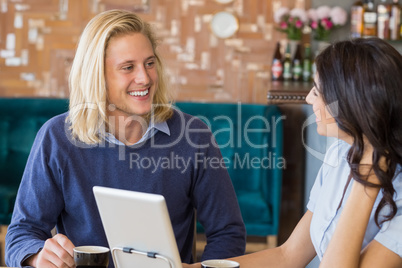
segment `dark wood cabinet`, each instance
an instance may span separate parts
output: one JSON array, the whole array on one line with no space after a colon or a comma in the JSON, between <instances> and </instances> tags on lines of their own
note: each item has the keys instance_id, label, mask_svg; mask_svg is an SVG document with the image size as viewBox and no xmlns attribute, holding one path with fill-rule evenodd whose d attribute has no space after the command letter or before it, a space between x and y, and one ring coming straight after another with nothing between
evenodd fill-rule
<instances>
[{"instance_id":1,"label":"dark wood cabinet","mask_svg":"<svg viewBox=\"0 0 402 268\"><path fill-rule=\"evenodd\" d=\"M286 167L283 172L280 229L277 243L282 244L288 238L298 222L303 215L305 210L304 206L305 202L305 151L302 139L303 124L307 117L305 111L306 97L313 83L305 82L282 82L274 81L269 85L271 86L268 90L267 98L268 104L277 104L285 118L284 121L284 140L283 153L286 163Z\"/></svg>"}]
</instances>

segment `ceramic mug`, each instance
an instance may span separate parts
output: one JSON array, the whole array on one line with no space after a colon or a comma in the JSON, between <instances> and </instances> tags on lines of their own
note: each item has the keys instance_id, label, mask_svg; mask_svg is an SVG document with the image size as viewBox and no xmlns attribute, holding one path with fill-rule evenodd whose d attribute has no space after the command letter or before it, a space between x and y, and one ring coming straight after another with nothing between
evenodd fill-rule
<instances>
[{"instance_id":1,"label":"ceramic mug","mask_svg":"<svg viewBox=\"0 0 402 268\"><path fill-rule=\"evenodd\" d=\"M105 247L97 246L80 246L74 248L74 260L77 268L86 268L90 267L95 268L107 268L109 263L109 248Z\"/></svg>"}]
</instances>

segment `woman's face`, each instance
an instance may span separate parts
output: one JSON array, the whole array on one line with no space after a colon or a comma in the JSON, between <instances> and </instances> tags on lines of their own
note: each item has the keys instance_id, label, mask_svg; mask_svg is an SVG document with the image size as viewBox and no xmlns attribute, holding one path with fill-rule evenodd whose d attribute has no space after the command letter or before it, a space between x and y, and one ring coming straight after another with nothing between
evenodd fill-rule
<instances>
[{"instance_id":1,"label":"woman's face","mask_svg":"<svg viewBox=\"0 0 402 268\"><path fill-rule=\"evenodd\" d=\"M333 116L328 109L329 105L325 104L321 94L321 90L318 90L319 80L317 74L314 79L314 86L310 91L306 98L307 103L311 105L316 116L317 131L319 135L330 137L334 137L345 140L345 141L349 142L350 137L344 132L340 130ZM336 111L338 107L336 107L337 103L331 103L330 106L332 111Z\"/></svg>"},{"instance_id":2,"label":"woman's face","mask_svg":"<svg viewBox=\"0 0 402 268\"><path fill-rule=\"evenodd\" d=\"M109 44L106 50L105 63L105 76L109 103L115 106L111 109L109 108L111 116L121 116L126 117L134 115L141 116L150 113L157 85L158 78L156 58L151 44L149 39L141 33L133 33L125 35L114 37L110 40Z\"/></svg>"}]
</instances>

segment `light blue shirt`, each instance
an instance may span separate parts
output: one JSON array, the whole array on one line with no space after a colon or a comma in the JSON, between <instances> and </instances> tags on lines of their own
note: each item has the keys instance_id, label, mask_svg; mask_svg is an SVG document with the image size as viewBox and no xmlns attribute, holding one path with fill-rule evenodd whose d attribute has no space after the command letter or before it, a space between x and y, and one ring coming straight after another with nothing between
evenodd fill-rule
<instances>
[{"instance_id":1,"label":"light blue shirt","mask_svg":"<svg viewBox=\"0 0 402 268\"><path fill-rule=\"evenodd\" d=\"M310 198L307 207L313 214L310 229L310 235L318 257L321 260L326 250L333 235L343 209L350 192L353 183L357 183L352 179L348 187L341 207L337 210L338 206L341 201L345 185L346 185L350 169L346 158L350 145L340 140L331 145L327 152L322 165L310 194ZM398 209L397 213L393 219L384 223L378 229L374 219L375 211L383 195L380 190L372 211L363 242L362 249L364 248L374 239L395 253L402 257L402 174L400 173L394 178L393 185L396 192L394 198ZM383 219L383 216L388 214L390 210L388 205L380 211L379 222ZM401 166L397 166L397 172L401 170Z\"/></svg>"},{"instance_id":2,"label":"light blue shirt","mask_svg":"<svg viewBox=\"0 0 402 268\"><path fill-rule=\"evenodd\" d=\"M135 143L130 146L132 146L140 144L151 138L159 131L161 131L170 136L170 130L165 120L164 122L158 123L150 122L150 123L145 133L138 142ZM105 138L108 142L118 145L122 145L124 146L125 144L118 140L114 135L110 133L106 133Z\"/></svg>"}]
</instances>

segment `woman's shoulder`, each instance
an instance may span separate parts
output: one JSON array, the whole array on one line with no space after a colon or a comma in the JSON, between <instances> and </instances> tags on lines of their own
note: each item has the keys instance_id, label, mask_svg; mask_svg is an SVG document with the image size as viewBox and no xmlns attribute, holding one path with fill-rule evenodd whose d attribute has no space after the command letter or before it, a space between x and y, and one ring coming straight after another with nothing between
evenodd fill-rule
<instances>
[{"instance_id":1,"label":"woman's shoulder","mask_svg":"<svg viewBox=\"0 0 402 268\"><path fill-rule=\"evenodd\" d=\"M396 196L397 200L400 200L400 205L402 209L402 167L399 163L396 168L394 180L393 178L393 185L396 192ZM402 211L401 212L402 214Z\"/></svg>"},{"instance_id":2,"label":"woman's shoulder","mask_svg":"<svg viewBox=\"0 0 402 268\"><path fill-rule=\"evenodd\" d=\"M346 161L347 154L351 146L351 145L344 141L339 139L337 139L337 140L333 142L327 150L324 159L324 164L327 164L331 166L338 166L340 162L341 163Z\"/></svg>"},{"instance_id":3,"label":"woman's shoulder","mask_svg":"<svg viewBox=\"0 0 402 268\"><path fill-rule=\"evenodd\" d=\"M351 145L344 141L340 139L338 139L332 143L328 149L328 152L336 151L336 150L342 153L344 153L348 151L350 149Z\"/></svg>"}]
</instances>

